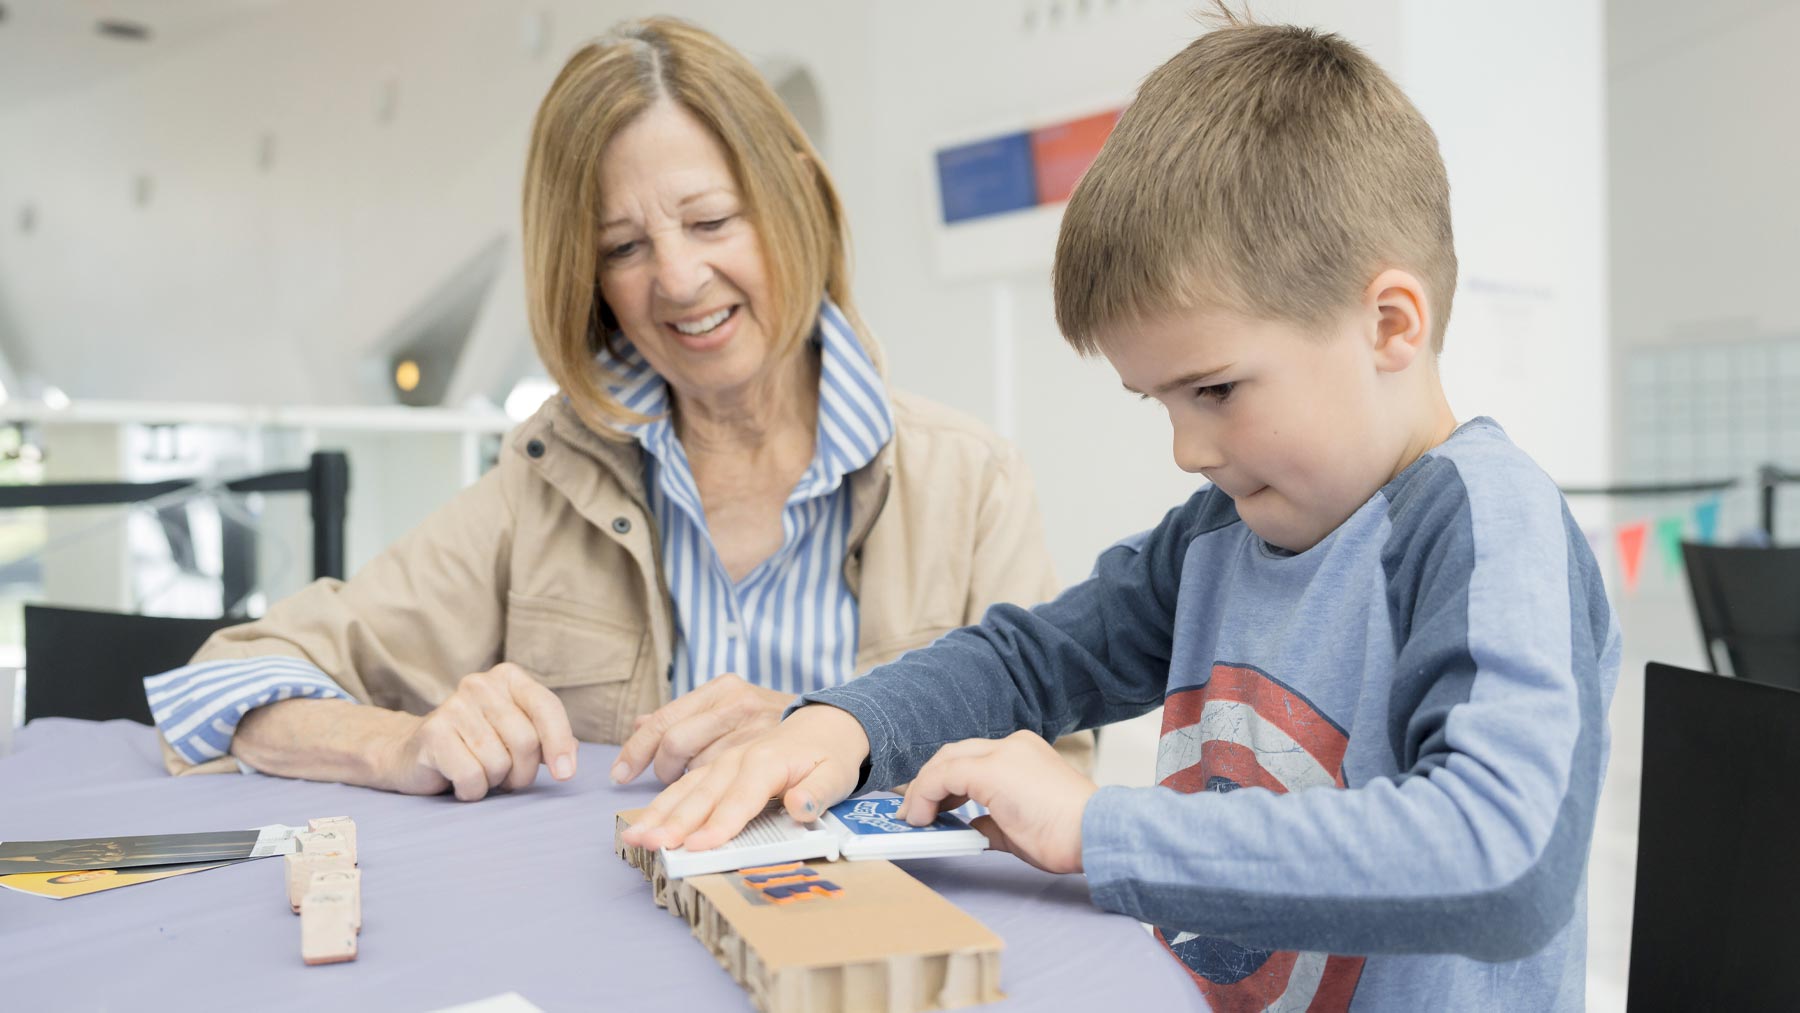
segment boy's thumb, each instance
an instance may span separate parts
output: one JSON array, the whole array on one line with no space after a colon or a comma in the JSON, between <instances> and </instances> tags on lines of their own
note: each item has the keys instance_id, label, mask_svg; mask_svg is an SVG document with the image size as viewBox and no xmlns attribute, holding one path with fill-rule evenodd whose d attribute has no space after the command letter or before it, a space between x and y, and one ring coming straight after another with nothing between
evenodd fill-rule
<instances>
[{"instance_id":1,"label":"boy's thumb","mask_svg":"<svg viewBox=\"0 0 1800 1013\"><path fill-rule=\"evenodd\" d=\"M787 791L783 798L786 811L797 821L808 823L818 820L826 808L842 800L855 786L852 776L839 769L840 765L827 759L814 765L813 769Z\"/></svg>"}]
</instances>

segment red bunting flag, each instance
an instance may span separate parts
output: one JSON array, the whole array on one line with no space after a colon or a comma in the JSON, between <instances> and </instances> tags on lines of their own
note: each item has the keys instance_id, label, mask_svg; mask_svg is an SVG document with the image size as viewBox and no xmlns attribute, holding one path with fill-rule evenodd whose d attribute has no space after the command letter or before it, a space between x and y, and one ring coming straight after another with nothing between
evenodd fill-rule
<instances>
[{"instance_id":1,"label":"red bunting flag","mask_svg":"<svg viewBox=\"0 0 1800 1013\"><path fill-rule=\"evenodd\" d=\"M1641 558L1648 529L1648 521L1640 521L1620 527L1617 531L1617 539L1626 590L1635 589L1639 574Z\"/></svg>"}]
</instances>

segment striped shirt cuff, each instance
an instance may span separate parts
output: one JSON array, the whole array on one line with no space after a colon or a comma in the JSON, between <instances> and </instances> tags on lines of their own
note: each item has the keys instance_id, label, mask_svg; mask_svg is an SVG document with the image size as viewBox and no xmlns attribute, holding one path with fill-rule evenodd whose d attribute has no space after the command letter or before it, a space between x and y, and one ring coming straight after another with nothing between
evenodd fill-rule
<instances>
[{"instance_id":1,"label":"striped shirt cuff","mask_svg":"<svg viewBox=\"0 0 1800 1013\"><path fill-rule=\"evenodd\" d=\"M246 659L208 662L185 666L144 680L148 701L158 729L175 753L189 763L198 764L227 755L237 726L245 714L257 707L292 698L353 699L312 663L288 657L263 657Z\"/></svg>"}]
</instances>

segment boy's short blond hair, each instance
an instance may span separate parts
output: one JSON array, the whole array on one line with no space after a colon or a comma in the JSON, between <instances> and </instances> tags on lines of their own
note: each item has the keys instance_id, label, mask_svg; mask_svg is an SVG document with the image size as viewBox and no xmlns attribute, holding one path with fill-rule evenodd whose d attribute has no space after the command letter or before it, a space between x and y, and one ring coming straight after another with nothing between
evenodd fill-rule
<instances>
[{"instance_id":1,"label":"boy's short blond hair","mask_svg":"<svg viewBox=\"0 0 1800 1013\"><path fill-rule=\"evenodd\" d=\"M1149 75L1069 200L1061 226L1054 266L1056 317L1065 338L1084 355L1098 352L1103 331L1173 312L1217 306L1256 316L1318 325L1356 299L1381 269L1398 266L1419 276L1426 293L1433 349L1441 349L1456 279L1448 184L1434 132L1400 89L1365 53L1338 36L1310 29L1247 23L1225 12L1222 26L1197 39Z\"/></svg>"}]
</instances>

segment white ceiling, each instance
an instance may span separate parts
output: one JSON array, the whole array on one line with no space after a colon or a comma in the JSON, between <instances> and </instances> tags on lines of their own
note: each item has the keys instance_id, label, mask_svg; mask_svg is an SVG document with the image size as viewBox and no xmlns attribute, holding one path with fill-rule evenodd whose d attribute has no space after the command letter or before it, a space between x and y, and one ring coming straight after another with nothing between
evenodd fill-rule
<instances>
[{"instance_id":1,"label":"white ceiling","mask_svg":"<svg viewBox=\"0 0 1800 1013\"><path fill-rule=\"evenodd\" d=\"M6 16L0 22L0 108L34 101L87 84L110 75L161 58L195 39L238 25L282 4L287 0L0 0ZM98 21L114 19L142 24L151 31L148 40L140 41L103 36L95 29Z\"/></svg>"}]
</instances>

